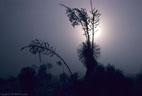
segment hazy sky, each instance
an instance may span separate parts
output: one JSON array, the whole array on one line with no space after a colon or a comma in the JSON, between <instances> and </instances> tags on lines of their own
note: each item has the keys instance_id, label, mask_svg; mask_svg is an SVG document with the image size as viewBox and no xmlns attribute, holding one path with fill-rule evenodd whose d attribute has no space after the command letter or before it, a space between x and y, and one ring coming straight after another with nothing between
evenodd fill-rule
<instances>
[{"instance_id":1,"label":"hazy sky","mask_svg":"<svg viewBox=\"0 0 142 96\"><path fill-rule=\"evenodd\" d=\"M56 51L67 61L72 70L84 74L85 70L84 66L79 62L77 53L76 49L80 47L79 46L84 40L83 33L80 27L73 28L67 17L65 13L65 9L58 4L64 4L70 7L85 8L90 9L90 4L89 0L0 0L0 77L7 77L11 75L17 75L22 67L26 66L30 66L34 64L39 64L38 57L33 55L26 50L21 53L20 48L28 44L32 40L37 38L42 40L47 41L57 49ZM100 35L96 39L97 44L99 44L101 48L101 55L99 61L105 65L109 63L124 71L126 73L130 74L134 74L142 70L142 0L93 0L93 6L98 9L102 15L100 23ZM43 62L53 62L53 60L49 58Z\"/></svg>"}]
</instances>

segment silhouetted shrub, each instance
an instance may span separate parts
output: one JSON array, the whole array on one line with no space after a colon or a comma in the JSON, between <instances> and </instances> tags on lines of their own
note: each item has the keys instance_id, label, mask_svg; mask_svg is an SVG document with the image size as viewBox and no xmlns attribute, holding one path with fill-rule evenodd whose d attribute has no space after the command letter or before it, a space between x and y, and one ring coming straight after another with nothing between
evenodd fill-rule
<instances>
[{"instance_id":1,"label":"silhouetted shrub","mask_svg":"<svg viewBox=\"0 0 142 96\"><path fill-rule=\"evenodd\" d=\"M30 94L32 94L36 85L36 73L34 68L30 67L26 67L22 69L19 75L20 86L23 92Z\"/></svg>"}]
</instances>

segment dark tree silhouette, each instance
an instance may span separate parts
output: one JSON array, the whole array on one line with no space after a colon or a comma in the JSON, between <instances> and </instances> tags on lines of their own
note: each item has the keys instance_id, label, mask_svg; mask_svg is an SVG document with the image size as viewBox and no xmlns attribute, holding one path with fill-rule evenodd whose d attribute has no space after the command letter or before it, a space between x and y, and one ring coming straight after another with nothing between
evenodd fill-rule
<instances>
[{"instance_id":1,"label":"dark tree silhouette","mask_svg":"<svg viewBox=\"0 0 142 96\"><path fill-rule=\"evenodd\" d=\"M81 46L81 50L80 48L79 51L78 50L80 60L84 63L87 69L86 76L84 77L89 78L91 76L95 68L96 65L97 67L97 61L95 57L99 57L98 56L100 52L100 48L94 43L94 39L95 33L98 31L96 30L99 24L100 16L101 15L97 9L93 8L92 3L92 1L90 1L91 5L91 9L90 14L88 13L86 9L82 8L81 9L75 8L71 8L66 6L62 4L59 4L62 6L66 8L66 13L73 27L80 25L81 25L82 28L85 36L86 38L86 42L83 42Z\"/></svg>"}]
</instances>

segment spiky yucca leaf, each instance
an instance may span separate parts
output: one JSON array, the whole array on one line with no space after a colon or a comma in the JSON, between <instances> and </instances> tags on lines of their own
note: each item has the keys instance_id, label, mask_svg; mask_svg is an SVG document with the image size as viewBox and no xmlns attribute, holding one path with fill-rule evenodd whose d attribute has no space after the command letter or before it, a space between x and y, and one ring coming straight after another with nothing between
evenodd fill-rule
<instances>
[{"instance_id":1,"label":"spiky yucca leaf","mask_svg":"<svg viewBox=\"0 0 142 96\"><path fill-rule=\"evenodd\" d=\"M96 44L97 43L93 44L94 45L92 50L92 48L90 42L84 42L86 43L83 42L81 46L77 51L78 51L79 60L87 67L88 65L87 66L88 62L92 62L90 61L92 57L93 58L96 60L100 55L100 47Z\"/></svg>"}]
</instances>

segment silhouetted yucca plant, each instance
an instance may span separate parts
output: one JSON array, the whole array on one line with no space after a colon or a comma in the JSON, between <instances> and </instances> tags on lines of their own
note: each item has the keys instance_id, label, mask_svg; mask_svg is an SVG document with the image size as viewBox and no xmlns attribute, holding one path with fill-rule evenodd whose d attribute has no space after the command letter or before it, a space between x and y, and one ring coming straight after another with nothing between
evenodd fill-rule
<instances>
[{"instance_id":1,"label":"silhouetted yucca plant","mask_svg":"<svg viewBox=\"0 0 142 96\"><path fill-rule=\"evenodd\" d=\"M97 28L99 24L101 14L100 14L98 10L92 7L92 0L90 0L91 7L91 11L88 12L85 8L71 8L66 6L62 4L59 4L62 6L66 8L66 13L73 27L80 25L81 25L82 28L85 36L86 38L86 42L83 42L80 49L78 49L79 57L80 61L86 66L87 69L85 78L86 77L87 79L88 77L90 78L92 73L94 70L97 64L98 64L96 59L99 55L100 53L100 49L94 42L94 36L97 31Z\"/></svg>"},{"instance_id":2,"label":"silhouetted yucca plant","mask_svg":"<svg viewBox=\"0 0 142 96\"><path fill-rule=\"evenodd\" d=\"M27 46L21 48L21 50L24 50L26 48L27 49L28 47L30 53L31 52L33 54L38 54L40 59L41 62L41 55L39 54L42 54L47 55L51 57L55 56L59 58L67 68L71 75L72 75L72 72L68 65L62 57L55 51L56 49L47 42L45 42L41 40L35 39L36 40L32 40L30 44Z\"/></svg>"}]
</instances>

